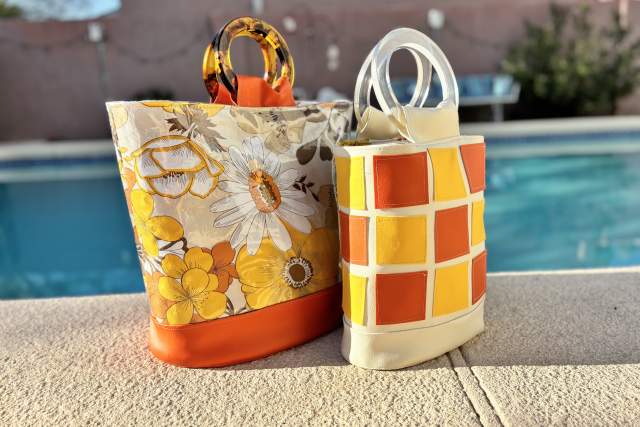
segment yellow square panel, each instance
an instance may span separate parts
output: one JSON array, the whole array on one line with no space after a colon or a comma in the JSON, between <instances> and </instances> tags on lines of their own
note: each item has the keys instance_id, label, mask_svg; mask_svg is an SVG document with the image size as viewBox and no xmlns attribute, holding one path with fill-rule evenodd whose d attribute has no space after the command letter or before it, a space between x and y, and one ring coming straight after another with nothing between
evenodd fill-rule
<instances>
[{"instance_id":1,"label":"yellow square panel","mask_svg":"<svg viewBox=\"0 0 640 427\"><path fill-rule=\"evenodd\" d=\"M376 219L376 260L377 264L409 264L426 262L427 249L426 240L427 234L426 230L427 224L427 219L425 215L411 216L394 217L378 216Z\"/></svg>"},{"instance_id":2,"label":"yellow square panel","mask_svg":"<svg viewBox=\"0 0 640 427\"><path fill-rule=\"evenodd\" d=\"M351 158L335 157L336 170L337 190L337 197L339 205L346 208L359 209L366 209L365 198L364 157L355 157Z\"/></svg>"},{"instance_id":3,"label":"yellow square panel","mask_svg":"<svg viewBox=\"0 0 640 427\"><path fill-rule=\"evenodd\" d=\"M486 239L483 216L484 214L484 200L480 200L472 203L472 211L471 238L471 242L472 246L478 244L482 242Z\"/></svg>"},{"instance_id":4,"label":"yellow square panel","mask_svg":"<svg viewBox=\"0 0 640 427\"><path fill-rule=\"evenodd\" d=\"M459 199L463 198L467 196L464 180L462 173L461 163L458 158L458 148L454 147L450 148L432 148L428 150L432 163L434 178L434 201L445 201Z\"/></svg>"},{"instance_id":5,"label":"yellow square panel","mask_svg":"<svg viewBox=\"0 0 640 427\"><path fill-rule=\"evenodd\" d=\"M364 325L366 295L367 278L353 275L349 273L346 267L343 267L342 272L343 281L342 304L343 311L346 317L353 323Z\"/></svg>"},{"instance_id":6,"label":"yellow square panel","mask_svg":"<svg viewBox=\"0 0 640 427\"><path fill-rule=\"evenodd\" d=\"M440 316L450 314L464 309L469 306L469 262L466 261L462 263L446 267L436 269L434 291L433 312L433 316Z\"/></svg>"}]
</instances>

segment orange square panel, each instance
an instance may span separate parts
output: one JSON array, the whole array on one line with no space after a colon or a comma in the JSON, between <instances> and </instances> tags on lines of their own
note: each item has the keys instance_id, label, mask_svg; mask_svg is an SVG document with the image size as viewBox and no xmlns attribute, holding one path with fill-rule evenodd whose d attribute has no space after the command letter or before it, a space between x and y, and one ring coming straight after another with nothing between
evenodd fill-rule
<instances>
[{"instance_id":1,"label":"orange square panel","mask_svg":"<svg viewBox=\"0 0 640 427\"><path fill-rule=\"evenodd\" d=\"M349 263L364 265L368 265L368 218L364 217L348 215L339 211L340 233L340 240L342 257Z\"/></svg>"},{"instance_id":2,"label":"orange square panel","mask_svg":"<svg viewBox=\"0 0 640 427\"><path fill-rule=\"evenodd\" d=\"M446 261L469 253L469 242L468 209L467 205L457 207L436 211L435 218L435 262L441 262Z\"/></svg>"},{"instance_id":3,"label":"orange square panel","mask_svg":"<svg viewBox=\"0 0 640 427\"><path fill-rule=\"evenodd\" d=\"M486 286L487 259L487 255L486 251L484 251L474 258L472 262L472 304L474 304L485 294Z\"/></svg>"},{"instance_id":4,"label":"orange square panel","mask_svg":"<svg viewBox=\"0 0 640 427\"><path fill-rule=\"evenodd\" d=\"M375 208L393 208L428 204L427 157L425 152L412 154L402 155L374 156L373 160L375 195Z\"/></svg>"},{"instance_id":5,"label":"orange square panel","mask_svg":"<svg viewBox=\"0 0 640 427\"><path fill-rule=\"evenodd\" d=\"M424 320L426 316L426 302L427 272L413 272L409 273L383 274L377 274L376 279L376 323L380 325L404 323L408 322Z\"/></svg>"},{"instance_id":6,"label":"orange square panel","mask_svg":"<svg viewBox=\"0 0 640 427\"><path fill-rule=\"evenodd\" d=\"M486 148L484 143L463 145L460 148L462 158L469 185L470 193L474 193L485 189L485 152Z\"/></svg>"}]
</instances>

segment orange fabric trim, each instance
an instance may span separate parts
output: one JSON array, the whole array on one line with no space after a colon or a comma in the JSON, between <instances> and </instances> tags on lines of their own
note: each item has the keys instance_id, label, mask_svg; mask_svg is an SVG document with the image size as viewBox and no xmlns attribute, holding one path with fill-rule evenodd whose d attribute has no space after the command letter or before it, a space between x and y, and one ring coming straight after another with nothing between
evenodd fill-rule
<instances>
[{"instance_id":1,"label":"orange fabric trim","mask_svg":"<svg viewBox=\"0 0 640 427\"><path fill-rule=\"evenodd\" d=\"M457 207L436 211L435 218L435 260L437 263L449 260L469 253L468 205L463 205Z\"/></svg>"},{"instance_id":2,"label":"orange fabric trim","mask_svg":"<svg viewBox=\"0 0 640 427\"><path fill-rule=\"evenodd\" d=\"M339 211L340 237L342 257L348 262L360 265L368 265L368 217L351 216Z\"/></svg>"},{"instance_id":3,"label":"orange fabric trim","mask_svg":"<svg viewBox=\"0 0 640 427\"><path fill-rule=\"evenodd\" d=\"M472 304L474 304L485 294L486 288L487 260L487 253L488 252L484 251L474 258L472 262Z\"/></svg>"},{"instance_id":4,"label":"orange fabric trim","mask_svg":"<svg viewBox=\"0 0 640 427\"><path fill-rule=\"evenodd\" d=\"M460 148L461 154L471 193L474 193L485 189L485 155L486 147L484 143L477 144L463 145Z\"/></svg>"},{"instance_id":5,"label":"orange fabric trim","mask_svg":"<svg viewBox=\"0 0 640 427\"><path fill-rule=\"evenodd\" d=\"M181 326L160 325L155 319L151 319L148 344L150 350L158 359L174 365L197 368L208 367L221 367L251 361L304 343L333 330L340 324L342 312L340 307L341 285L336 285L310 295L247 313L205 322Z\"/></svg>"},{"instance_id":6,"label":"orange fabric trim","mask_svg":"<svg viewBox=\"0 0 640 427\"><path fill-rule=\"evenodd\" d=\"M404 323L425 320L426 314L427 271L416 272L385 274L376 274L376 325L383 325Z\"/></svg>"},{"instance_id":7,"label":"orange fabric trim","mask_svg":"<svg viewBox=\"0 0 640 427\"><path fill-rule=\"evenodd\" d=\"M245 107L263 107L286 106L295 106L295 101L293 95L291 85L286 77L274 90L262 77L238 75L238 86L237 103L234 103L229 92L223 84L218 84L218 92L216 98L212 103L231 105L235 104Z\"/></svg>"},{"instance_id":8,"label":"orange fabric trim","mask_svg":"<svg viewBox=\"0 0 640 427\"><path fill-rule=\"evenodd\" d=\"M428 191L427 156L425 152L411 154L379 156L373 156L375 196L375 204L378 209L403 207L419 205L428 203Z\"/></svg>"}]
</instances>

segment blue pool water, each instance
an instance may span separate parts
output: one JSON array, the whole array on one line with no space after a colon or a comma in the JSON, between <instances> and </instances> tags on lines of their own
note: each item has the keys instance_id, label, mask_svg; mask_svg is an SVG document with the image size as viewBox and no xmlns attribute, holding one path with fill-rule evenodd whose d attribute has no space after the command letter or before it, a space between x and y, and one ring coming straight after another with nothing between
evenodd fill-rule
<instances>
[{"instance_id":1,"label":"blue pool water","mask_svg":"<svg viewBox=\"0 0 640 427\"><path fill-rule=\"evenodd\" d=\"M115 158L103 159L115 169L111 177L98 178L0 183L0 298L45 297L69 295L86 295L143 291L143 287L130 224L121 184L116 174Z\"/></svg>"},{"instance_id":2,"label":"blue pool water","mask_svg":"<svg viewBox=\"0 0 640 427\"><path fill-rule=\"evenodd\" d=\"M536 270L640 265L640 152L639 154L547 157L516 159L490 159L487 163L486 220L488 257L488 270L493 271Z\"/></svg>"},{"instance_id":3,"label":"blue pool water","mask_svg":"<svg viewBox=\"0 0 640 427\"><path fill-rule=\"evenodd\" d=\"M488 267L490 271L536 270L636 265L640 261L640 153L492 158L491 149L513 142L497 140L488 142L486 213ZM142 291L143 287L121 185L116 170L115 159L110 156L90 159L0 164L0 173L15 170L22 172L58 169L67 171L79 166L89 171L99 168L108 171L89 178L26 180L0 180L0 299L102 294ZM640 145L640 132L636 139Z\"/></svg>"}]
</instances>

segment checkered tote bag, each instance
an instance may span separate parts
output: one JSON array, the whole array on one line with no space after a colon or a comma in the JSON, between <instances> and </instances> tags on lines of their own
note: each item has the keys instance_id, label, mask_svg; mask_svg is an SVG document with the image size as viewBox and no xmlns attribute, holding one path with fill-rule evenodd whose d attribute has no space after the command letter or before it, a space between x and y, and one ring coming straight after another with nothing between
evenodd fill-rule
<instances>
[{"instance_id":1,"label":"checkered tote bag","mask_svg":"<svg viewBox=\"0 0 640 427\"><path fill-rule=\"evenodd\" d=\"M413 365L438 356L464 343L484 329L483 311L486 276L485 232L483 221L485 177L485 145L482 136L460 136L457 110L458 92L452 69L442 51L425 34L409 29L399 29L391 32L378 43L363 65L356 87L355 103L359 138L335 148L335 169L339 218L343 288L344 331L342 349L343 356L353 364L370 369L395 369ZM391 53L405 48L417 59L418 77L415 94L408 106L399 105L386 78ZM442 86L444 100L435 108L419 108L427 96L432 64L437 72ZM372 86L383 111L366 106Z\"/></svg>"}]
</instances>

